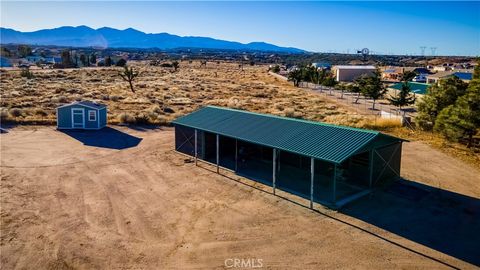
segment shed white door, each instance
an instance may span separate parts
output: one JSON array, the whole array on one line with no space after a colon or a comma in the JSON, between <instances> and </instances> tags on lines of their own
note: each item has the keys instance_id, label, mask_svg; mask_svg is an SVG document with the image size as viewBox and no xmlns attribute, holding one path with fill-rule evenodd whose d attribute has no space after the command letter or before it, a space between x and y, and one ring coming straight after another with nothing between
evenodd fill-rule
<instances>
[{"instance_id":1,"label":"shed white door","mask_svg":"<svg viewBox=\"0 0 480 270\"><path fill-rule=\"evenodd\" d=\"M85 123L84 120L84 109L76 108L72 108L72 128L84 128Z\"/></svg>"}]
</instances>

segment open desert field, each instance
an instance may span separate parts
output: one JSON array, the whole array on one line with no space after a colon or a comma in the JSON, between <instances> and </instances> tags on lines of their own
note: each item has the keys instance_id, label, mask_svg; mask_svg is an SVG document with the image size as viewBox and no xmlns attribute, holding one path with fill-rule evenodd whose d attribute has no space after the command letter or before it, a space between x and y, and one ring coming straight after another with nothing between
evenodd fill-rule
<instances>
[{"instance_id":1,"label":"open desert field","mask_svg":"<svg viewBox=\"0 0 480 270\"><path fill-rule=\"evenodd\" d=\"M110 127L98 132L60 132L51 127L24 126L10 129L8 133L0 135L1 143L1 269L227 269L233 259L249 259L265 269L322 269L326 268L369 269L473 269L480 266L480 174L477 169L419 142L405 143L402 162L402 176L406 179L349 205L337 212L315 205L315 211L310 210L305 200L280 192L274 197L270 188L224 171L219 176L211 166L200 162L197 168L190 158L173 151L174 134L172 128L144 129L140 128Z\"/></svg>"},{"instance_id":2,"label":"open desert field","mask_svg":"<svg viewBox=\"0 0 480 270\"><path fill-rule=\"evenodd\" d=\"M127 83L117 74L124 69L120 67L71 69L61 70L32 70L34 78L21 77L19 70L4 70L0 73L2 86L1 90L3 115L19 122L26 121L46 121L55 122L55 108L59 105L81 99L97 101L108 105L110 123L133 122L164 124L184 114L206 105L217 105L294 117L299 117L341 124L362 125L363 117L339 107L336 103L328 102L320 96L294 87L289 83L274 77L268 74L268 66L244 66L243 70L239 68L238 63L209 62L203 67L199 61L192 62L182 61L177 72L170 68L152 66L144 62L128 63L141 73L134 81L135 93L131 92ZM20 109L21 115L15 118L8 114L14 108Z\"/></svg>"},{"instance_id":3,"label":"open desert field","mask_svg":"<svg viewBox=\"0 0 480 270\"><path fill-rule=\"evenodd\" d=\"M171 68L150 65L146 62L129 62L140 74L134 81L135 93L131 92L127 83L119 75L122 67L97 67L73 69L32 69L33 78L22 77L20 70L0 69L0 113L2 121L9 120L16 123L33 124L56 124L55 107L77 100L91 100L108 105L108 122L113 125L118 123L167 125L174 119L206 105L224 106L258 112L325 122L335 124L379 130L405 139L425 142L480 169L480 154L462 145L449 142L437 134L406 129L401 127L399 121L373 119L371 115L360 114L354 107L350 107L333 97L322 95L311 90L295 87L291 83L268 74L268 67L264 65L249 66L245 65L242 70L236 62L208 62L206 66L202 66L200 61L182 61L179 68L176 72Z\"/></svg>"}]
</instances>

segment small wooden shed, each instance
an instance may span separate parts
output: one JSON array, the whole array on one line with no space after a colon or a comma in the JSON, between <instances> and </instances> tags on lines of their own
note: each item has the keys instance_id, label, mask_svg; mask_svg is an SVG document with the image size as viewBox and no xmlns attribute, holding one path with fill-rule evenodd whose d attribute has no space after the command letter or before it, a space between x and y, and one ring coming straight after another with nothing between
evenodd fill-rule
<instances>
[{"instance_id":1,"label":"small wooden shed","mask_svg":"<svg viewBox=\"0 0 480 270\"><path fill-rule=\"evenodd\" d=\"M106 105L89 101L75 101L75 102L61 106L56 108L57 116L57 129L84 129L97 130L102 128L106 126L107 122L107 107Z\"/></svg>"}]
</instances>

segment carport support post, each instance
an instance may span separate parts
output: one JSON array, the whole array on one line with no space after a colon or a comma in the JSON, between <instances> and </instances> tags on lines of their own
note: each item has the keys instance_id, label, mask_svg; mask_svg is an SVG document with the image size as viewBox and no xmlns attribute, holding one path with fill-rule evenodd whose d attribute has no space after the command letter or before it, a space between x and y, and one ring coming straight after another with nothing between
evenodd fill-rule
<instances>
[{"instance_id":1,"label":"carport support post","mask_svg":"<svg viewBox=\"0 0 480 270\"><path fill-rule=\"evenodd\" d=\"M219 173L219 134L216 134L216 161L217 169L217 173Z\"/></svg>"},{"instance_id":2,"label":"carport support post","mask_svg":"<svg viewBox=\"0 0 480 270\"><path fill-rule=\"evenodd\" d=\"M273 181L272 185L273 187L273 193L275 196L276 188L276 149L273 149L273 170L272 174L273 173L272 177Z\"/></svg>"},{"instance_id":3,"label":"carport support post","mask_svg":"<svg viewBox=\"0 0 480 270\"><path fill-rule=\"evenodd\" d=\"M195 129L195 165L197 165L198 150L197 135L198 131L197 133L197 129Z\"/></svg>"},{"instance_id":4,"label":"carport support post","mask_svg":"<svg viewBox=\"0 0 480 270\"><path fill-rule=\"evenodd\" d=\"M314 159L312 156L311 161L311 177L310 194L310 208L313 209L313 202L314 184Z\"/></svg>"},{"instance_id":5,"label":"carport support post","mask_svg":"<svg viewBox=\"0 0 480 270\"><path fill-rule=\"evenodd\" d=\"M237 163L238 165L238 141L236 138L235 143L235 172L237 172L238 167Z\"/></svg>"},{"instance_id":6,"label":"carport support post","mask_svg":"<svg viewBox=\"0 0 480 270\"><path fill-rule=\"evenodd\" d=\"M369 163L370 163L369 166L369 187L372 188L373 182L373 162L374 150L372 149L369 154L370 154Z\"/></svg>"},{"instance_id":7,"label":"carport support post","mask_svg":"<svg viewBox=\"0 0 480 270\"><path fill-rule=\"evenodd\" d=\"M333 179L333 202L336 203L336 183L337 165L335 164L334 163Z\"/></svg>"}]
</instances>

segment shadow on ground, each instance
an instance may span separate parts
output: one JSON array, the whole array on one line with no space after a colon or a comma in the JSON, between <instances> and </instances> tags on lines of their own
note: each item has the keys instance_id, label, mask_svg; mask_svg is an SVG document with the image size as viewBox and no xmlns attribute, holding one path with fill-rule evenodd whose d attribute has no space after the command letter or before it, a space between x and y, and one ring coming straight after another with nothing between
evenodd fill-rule
<instances>
[{"instance_id":1,"label":"shadow on ground","mask_svg":"<svg viewBox=\"0 0 480 270\"><path fill-rule=\"evenodd\" d=\"M383 189L378 189L371 194L348 204L339 210L340 213L353 217L422 245L480 267L480 199L471 197L403 179L390 184ZM317 213L372 235L399 247L454 269L460 268L384 237L367 229L344 220L315 209ZM236 182L269 194L274 194L268 190L243 182L224 174L222 169L219 174ZM199 162L199 167L215 173L214 165L209 165ZM308 208L308 206L277 194L277 196L302 207ZM191 163L194 159L186 158L185 163Z\"/></svg>"},{"instance_id":2,"label":"shadow on ground","mask_svg":"<svg viewBox=\"0 0 480 270\"><path fill-rule=\"evenodd\" d=\"M402 180L392 184L384 190L376 192L369 197L357 201L343 208L340 212L356 218L400 236L469 263L480 266L480 199L475 198L437 188L406 180Z\"/></svg>"},{"instance_id":3,"label":"shadow on ground","mask_svg":"<svg viewBox=\"0 0 480 270\"><path fill-rule=\"evenodd\" d=\"M120 150L137 146L141 141L143 139L128 134L113 128L107 127L100 130L61 130L59 131L81 142L85 145L89 146L105 148L114 149Z\"/></svg>"},{"instance_id":4,"label":"shadow on ground","mask_svg":"<svg viewBox=\"0 0 480 270\"><path fill-rule=\"evenodd\" d=\"M142 132L154 130L162 130L162 128L161 126L153 125L123 125L126 127L133 130Z\"/></svg>"}]
</instances>

